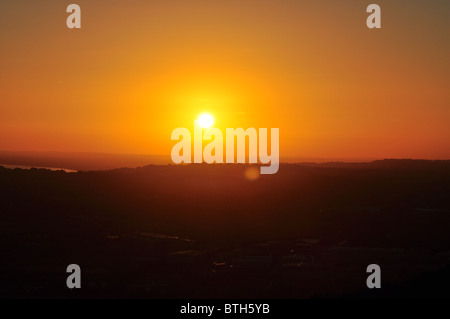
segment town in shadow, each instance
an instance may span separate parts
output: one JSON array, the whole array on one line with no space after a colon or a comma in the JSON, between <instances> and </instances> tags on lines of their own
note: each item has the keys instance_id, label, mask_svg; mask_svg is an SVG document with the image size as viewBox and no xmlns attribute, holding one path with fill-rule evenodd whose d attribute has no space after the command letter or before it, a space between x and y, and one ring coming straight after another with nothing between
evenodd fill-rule
<instances>
[{"instance_id":1,"label":"town in shadow","mask_svg":"<svg viewBox=\"0 0 450 319\"><path fill-rule=\"evenodd\" d=\"M315 163L281 164L278 174L248 178L249 165L156 165L108 170L68 172L43 169L0 169L0 298L343 298L368 298L449 297L450 269L450 161L381 160L367 163ZM81 268L81 289L69 290L66 285L66 266L77 263ZM382 289L367 289L368 264L377 264L381 266Z\"/></svg>"}]
</instances>

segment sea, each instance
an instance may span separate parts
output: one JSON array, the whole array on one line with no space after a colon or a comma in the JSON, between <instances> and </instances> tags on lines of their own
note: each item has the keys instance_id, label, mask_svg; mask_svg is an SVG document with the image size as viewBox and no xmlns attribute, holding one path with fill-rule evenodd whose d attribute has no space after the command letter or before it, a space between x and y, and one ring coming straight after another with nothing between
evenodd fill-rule
<instances>
[{"instance_id":1,"label":"sea","mask_svg":"<svg viewBox=\"0 0 450 319\"><path fill-rule=\"evenodd\" d=\"M39 169L45 169L55 171L59 171L61 170L68 173L73 173L78 171L76 170L62 168L48 167L31 166L21 165L2 164L0 162L0 166L5 168L12 169L18 168L21 169L30 169L34 168Z\"/></svg>"}]
</instances>

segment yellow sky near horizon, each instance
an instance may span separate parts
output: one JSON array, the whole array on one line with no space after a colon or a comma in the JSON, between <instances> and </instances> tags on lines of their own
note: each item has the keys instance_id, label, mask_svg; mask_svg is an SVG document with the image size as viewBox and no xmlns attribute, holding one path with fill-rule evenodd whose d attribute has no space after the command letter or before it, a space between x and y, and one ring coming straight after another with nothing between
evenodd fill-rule
<instances>
[{"instance_id":1,"label":"yellow sky near horizon","mask_svg":"<svg viewBox=\"0 0 450 319\"><path fill-rule=\"evenodd\" d=\"M178 127L193 129L193 121L202 111L214 114L216 127L280 127L280 157L287 156L336 158L450 158L450 80L449 3L441 0L425 5L423 1L376 1L382 8L382 30L369 30L365 25L367 1L357 1L230 0L110 1L76 1L82 8L82 30L67 30L65 8L70 2L52 0L44 2L19 1L0 4L0 150L95 152L168 155L174 143L170 138L172 130Z\"/></svg>"}]
</instances>

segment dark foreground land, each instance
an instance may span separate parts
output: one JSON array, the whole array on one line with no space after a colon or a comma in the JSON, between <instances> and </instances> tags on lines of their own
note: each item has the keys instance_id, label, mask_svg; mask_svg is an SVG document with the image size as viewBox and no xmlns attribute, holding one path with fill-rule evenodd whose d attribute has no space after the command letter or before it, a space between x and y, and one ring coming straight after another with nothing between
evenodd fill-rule
<instances>
[{"instance_id":1,"label":"dark foreground land","mask_svg":"<svg viewBox=\"0 0 450 319\"><path fill-rule=\"evenodd\" d=\"M446 297L450 296L450 161L385 160L362 164L282 164L277 174L262 176L256 181L245 180L244 173L248 166L228 165L148 166L143 168L71 173L38 169L25 170L0 168L0 298L66 297L113 298L263 298ZM366 267L373 263L381 265L383 287L374 291L366 287ZM70 290L66 287L66 266L77 263L82 269L82 289Z\"/></svg>"}]
</instances>

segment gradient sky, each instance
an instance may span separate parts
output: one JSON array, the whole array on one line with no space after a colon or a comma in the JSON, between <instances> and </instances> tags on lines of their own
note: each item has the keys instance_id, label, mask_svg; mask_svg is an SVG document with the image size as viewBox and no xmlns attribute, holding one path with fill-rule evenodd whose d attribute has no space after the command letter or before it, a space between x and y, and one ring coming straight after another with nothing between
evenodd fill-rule
<instances>
[{"instance_id":1,"label":"gradient sky","mask_svg":"<svg viewBox=\"0 0 450 319\"><path fill-rule=\"evenodd\" d=\"M203 110L213 114L218 127L280 127L280 157L344 159L401 158L450 159L450 1L404 1L230 0L178 0L138 1L134 0L6 1L0 2L0 150L69 151L153 154L169 155L174 142L170 140L171 131L178 127L193 128L193 121ZM382 7L382 30L371 30L366 27L366 6L376 2ZM71 30L66 27L66 6L75 2L82 8L82 30Z\"/></svg>"}]
</instances>

